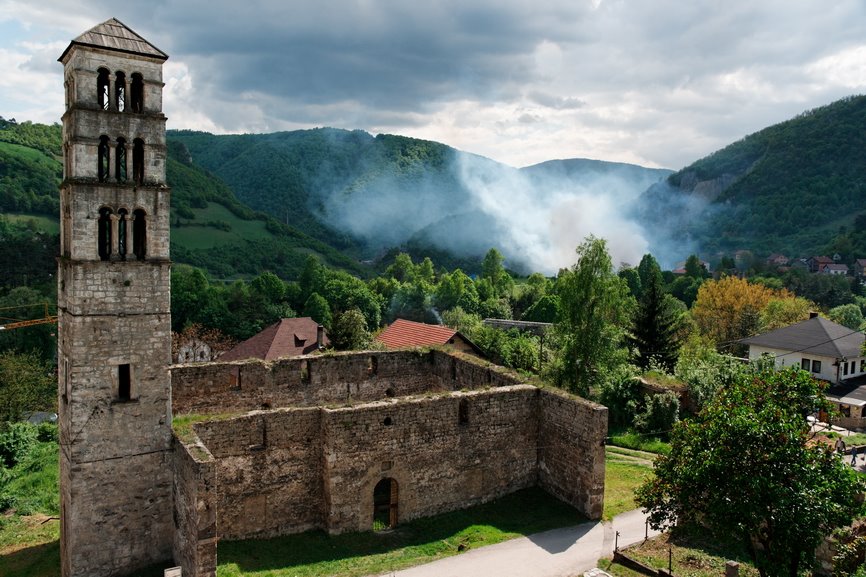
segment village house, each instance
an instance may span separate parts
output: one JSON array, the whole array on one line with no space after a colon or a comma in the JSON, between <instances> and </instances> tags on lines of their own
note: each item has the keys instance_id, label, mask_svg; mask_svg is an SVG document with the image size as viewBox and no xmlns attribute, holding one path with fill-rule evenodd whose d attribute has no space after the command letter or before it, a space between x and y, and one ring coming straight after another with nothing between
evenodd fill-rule
<instances>
[{"instance_id":1,"label":"village house","mask_svg":"<svg viewBox=\"0 0 866 577\"><path fill-rule=\"evenodd\" d=\"M329 346L330 342L326 334L324 327L309 317L284 318L264 329L252 337L238 344L220 357L221 361L235 361L255 358L268 361L289 357L305 355L317 352Z\"/></svg>"},{"instance_id":2,"label":"village house","mask_svg":"<svg viewBox=\"0 0 866 577\"><path fill-rule=\"evenodd\" d=\"M837 423L845 427L858 429L866 427L866 358L863 353L864 334L812 313L808 320L739 341L749 346L749 360L756 360L766 356L774 357L776 368L796 366L811 373L817 378L830 383L825 396L839 407L842 419Z\"/></svg>"},{"instance_id":3,"label":"village house","mask_svg":"<svg viewBox=\"0 0 866 577\"><path fill-rule=\"evenodd\" d=\"M827 266L834 264L833 259L825 256L813 256L808 259L806 263L810 272L815 273L822 273Z\"/></svg>"},{"instance_id":4,"label":"village house","mask_svg":"<svg viewBox=\"0 0 866 577\"><path fill-rule=\"evenodd\" d=\"M440 325L433 325L401 319L397 319L374 339L389 349L396 349L416 347L448 346L460 351L483 357L483 352L472 342L458 331L452 328Z\"/></svg>"}]
</instances>

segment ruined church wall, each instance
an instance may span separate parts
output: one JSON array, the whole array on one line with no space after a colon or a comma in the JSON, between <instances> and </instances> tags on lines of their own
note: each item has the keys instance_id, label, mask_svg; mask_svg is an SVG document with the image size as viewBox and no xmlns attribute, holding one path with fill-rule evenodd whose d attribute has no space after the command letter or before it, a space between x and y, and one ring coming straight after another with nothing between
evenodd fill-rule
<instances>
[{"instance_id":1,"label":"ruined church wall","mask_svg":"<svg viewBox=\"0 0 866 577\"><path fill-rule=\"evenodd\" d=\"M398 399L351 408L323 409L325 499L328 507L327 529L332 533L367 530L372 527L374 488L381 479L390 478L398 483L398 522L472 506L536 484L537 408L535 387L523 385L483 391L459 392L427 398ZM460 401L465 402L465 423L461 419Z\"/></svg>"},{"instance_id":2,"label":"ruined church wall","mask_svg":"<svg viewBox=\"0 0 866 577\"><path fill-rule=\"evenodd\" d=\"M235 539L258 538L299 532L322 527L324 518L323 483L322 479L321 410L317 408L301 408L254 413L234 419L199 423L193 427L203 444L213 456L216 480L216 506L218 511L217 536L221 539Z\"/></svg>"},{"instance_id":3,"label":"ruined church wall","mask_svg":"<svg viewBox=\"0 0 866 577\"><path fill-rule=\"evenodd\" d=\"M173 496L174 495L174 517L175 527L173 547L174 559L177 564L182 567L183 574L195 577L215 577L217 556L217 516L218 506L217 499L216 466L212 456L208 451L199 444L188 445L175 437Z\"/></svg>"},{"instance_id":4,"label":"ruined church wall","mask_svg":"<svg viewBox=\"0 0 866 577\"><path fill-rule=\"evenodd\" d=\"M174 414L194 413L205 414L295 406L311 406L373 401L391 396L403 396L448 388L441 379L429 370L432 362L430 354L411 351L397 352L373 352L297 357L268 362L253 360L242 362L180 365L172 367L172 401Z\"/></svg>"},{"instance_id":5,"label":"ruined church wall","mask_svg":"<svg viewBox=\"0 0 866 577\"><path fill-rule=\"evenodd\" d=\"M539 485L549 493L570 504L592 520L601 518L603 505L605 460L604 455L604 440L607 434L607 408L578 397L553 389L540 389L539 394Z\"/></svg>"}]
</instances>

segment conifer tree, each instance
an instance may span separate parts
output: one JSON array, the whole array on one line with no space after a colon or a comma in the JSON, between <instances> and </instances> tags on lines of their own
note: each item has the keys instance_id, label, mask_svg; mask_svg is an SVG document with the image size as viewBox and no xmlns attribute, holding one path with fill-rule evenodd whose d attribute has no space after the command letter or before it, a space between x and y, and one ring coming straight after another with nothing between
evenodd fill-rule
<instances>
[{"instance_id":1,"label":"conifer tree","mask_svg":"<svg viewBox=\"0 0 866 577\"><path fill-rule=\"evenodd\" d=\"M633 319L632 333L629 339L630 344L636 349L635 363L644 370L654 362L671 372L676 364L678 350L680 345L678 335L681 317L673 303L672 298L664 292L662 275L658 264L653 260L652 265L647 267L645 284Z\"/></svg>"}]
</instances>

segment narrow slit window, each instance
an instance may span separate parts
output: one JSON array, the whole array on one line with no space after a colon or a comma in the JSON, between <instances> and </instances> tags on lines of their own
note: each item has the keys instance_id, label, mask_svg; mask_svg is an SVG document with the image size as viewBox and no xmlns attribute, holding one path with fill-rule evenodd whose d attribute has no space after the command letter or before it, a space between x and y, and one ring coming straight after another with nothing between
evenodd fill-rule
<instances>
[{"instance_id":1,"label":"narrow slit window","mask_svg":"<svg viewBox=\"0 0 866 577\"><path fill-rule=\"evenodd\" d=\"M118 138L115 153L115 176L117 181L123 183L127 181L127 168L126 145L126 141L122 138Z\"/></svg>"},{"instance_id":2,"label":"narrow slit window","mask_svg":"<svg viewBox=\"0 0 866 577\"><path fill-rule=\"evenodd\" d=\"M126 83L125 74L122 72L117 72L115 78L115 107L118 112L124 112L126 100Z\"/></svg>"},{"instance_id":3,"label":"narrow slit window","mask_svg":"<svg viewBox=\"0 0 866 577\"><path fill-rule=\"evenodd\" d=\"M104 68L98 69L97 84L97 105L103 110L109 110L109 71Z\"/></svg>"},{"instance_id":4,"label":"narrow slit window","mask_svg":"<svg viewBox=\"0 0 866 577\"><path fill-rule=\"evenodd\" d=\"M137 260L144 260L146 257L147 234L146 229L146 213L141 209L136 209L133 213L133 252Z\"/></svg>"},{"instance_id":5,"label":"narrow slit window","mask_svg":"<svg viewBox=\"0 0 866 577\"><path fill-rule=\"evenodd\" d=\"M458 408L458 425L467 425L469 422L469 404L468 400L464 398L460 400Z\"/></svg>"},{"instance_id":6,"label":"narrow slit window","mask_svg":"<svg viewBox=\"0 0 866 577\"><path fill-rule=\"evenodd\" d=\"M110 160L110 155L109 138L104 135L100 137L100 141L98 147L98 180L101 182L106 182L109 176Z\"/></svg>"},{"instance_id":7,"label":"narrow slit window","mask_svg":"<svg viewBox=\"0 0 866 577\"><path fill-rule=\"evenodd\" d=\"M137 113L143 112L144 86L142 75L139 73L132 73L131 94L131 108L132 112Z\"/></svg>"},{"instance_id":8,"label":"narrow slit window","mask_svg":"<svg viewBox=\"0 0 866 577\"><path fill-rule=\"evenodd\" d=\"M118 400L123 401L127 401L131 400L131 368L129 364L122 364L118 366Z\"/></svg>"},{"instance_id":9,"label":"narrow slit window","mask_svg":"<svg viewBox=\"0 0 866 577\"><path fill-rule=\"evenodd\" d=\"M136 184L143 184L144 180L144 141L138 138L133 140L133 179Z\"/></svg>"}]
</instances>

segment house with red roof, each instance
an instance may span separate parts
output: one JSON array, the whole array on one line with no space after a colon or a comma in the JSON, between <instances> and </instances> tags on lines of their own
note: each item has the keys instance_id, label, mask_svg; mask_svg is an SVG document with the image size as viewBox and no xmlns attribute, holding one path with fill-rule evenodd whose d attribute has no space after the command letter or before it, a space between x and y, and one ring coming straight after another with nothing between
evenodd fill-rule
<instances>
[{"instance_id":1,"label":"house with red roof","mask_svg":"<svg viewBox=\"0 0 866 577\"><path fill-rule=\"evenodd\" d=\"M438 346L450 346L460 351L483 357L481 350L457 330L441 325L433 325L401 319L396 319L393 323L376 336L376 340L389 349Z\"/></svg>"},{"instance_id":2,"label":"house with red roof","mask_svg":"<svg viewBox=\"0 0 866 577\"><path fill-rule=\"evenodd\" d=\"M284 318L264 329L252 337L240 343L219 357L219 361L231 361L255 358L269 361L287 357L298 356L314 353L329 346L330 342L326 334L324 327L309 317Z\"/></svg>"}]
</instances>

